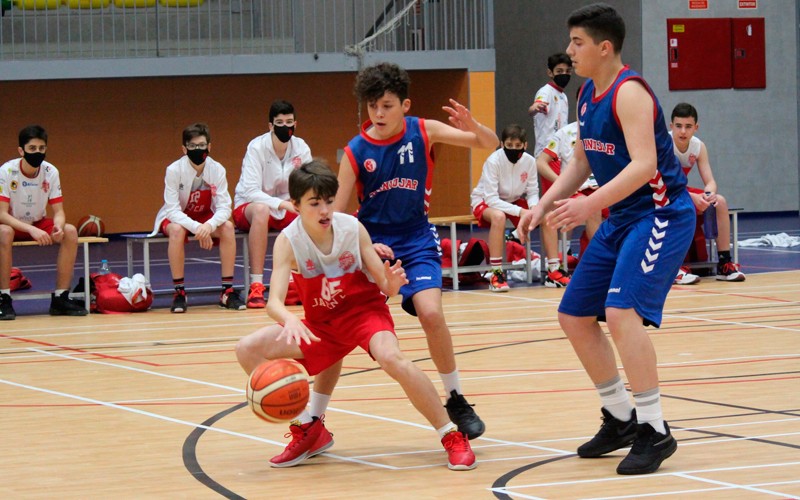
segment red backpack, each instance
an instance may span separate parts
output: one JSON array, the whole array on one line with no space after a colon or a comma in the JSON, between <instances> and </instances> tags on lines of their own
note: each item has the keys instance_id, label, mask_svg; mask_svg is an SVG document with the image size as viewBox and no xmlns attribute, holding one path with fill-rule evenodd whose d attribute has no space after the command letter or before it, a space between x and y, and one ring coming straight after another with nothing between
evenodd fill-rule
<instances>
[{"instance_id":1,"label":"red backpack","mask_svg":"<svg viewBox=\"0 0 800 500\"><path fill-rule=\"evenodd\" d=\"M20 269L13 266L10 273L10 289L11 291L28 289L32 287L31 281L26 277L25 277Z\"/></svg>"},{"instance_id":2,"label":"red backpack","mask_svg":"<svg viewBox=\"0 0 800 500\"><path fill-rule=\"evenodd\" d=\"M485 264L489 264L489 253L488 244L483 240L476 238L470 238L466 244L458 259L458 266L472 266ZM451 239L445 238L441 240L442 256L442 268L448 268L452 267L451 249ZM459 282L465 284L472 284L483 281L482 272L472 271L470 272L458 272ZM443 285L448 286L452 286L452 278L448 277L443 277ZM456 244L460 249L461 245L461 240L456 240Z\"/></svg>"}]
</instances>

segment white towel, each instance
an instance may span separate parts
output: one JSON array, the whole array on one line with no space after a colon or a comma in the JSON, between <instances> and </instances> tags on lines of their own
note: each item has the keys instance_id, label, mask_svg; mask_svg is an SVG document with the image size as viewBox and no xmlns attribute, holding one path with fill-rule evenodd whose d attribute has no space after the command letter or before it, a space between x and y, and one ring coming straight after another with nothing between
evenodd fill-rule
<instances>
[{"instance_id":1,"label":"white towel","mask_svg":"<svg viewBox=\"0 0 800 500\"><path fill-rule=\"evenodd\" d=\"M786 248L800 245L800 237L794 237L784 233L777 234L768 234L762 237L744 240L738 242L738 247L782 247Z\"/></svg>"},{"instance_id":2,"label":"white towel","mask_svg":"<svg viewBox=\"0 0 800 500\"><path fill-rule=\"evenodd\" d=\"M133 305L144 300L146 300L148 291L149 283L141 273L136 273L131 278L125 277L121 278L118 286L118 290L126 299L131 305Z\"/></svg>"}]
</instances>

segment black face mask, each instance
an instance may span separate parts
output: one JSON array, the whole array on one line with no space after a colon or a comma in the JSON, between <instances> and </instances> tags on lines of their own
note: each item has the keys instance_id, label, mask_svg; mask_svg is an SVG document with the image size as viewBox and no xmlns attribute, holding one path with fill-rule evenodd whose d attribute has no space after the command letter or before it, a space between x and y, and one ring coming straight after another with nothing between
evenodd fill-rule
<instances>
[{"instance_id":1,"label":"black face mask","mask_svg":"<svg viewBox=\"0 0 800 500\"><path fill-rule=\"evenodd\" d=\"M193 150L187 150L187 155L192 163L198 166L204 163L208 155L208 149L195 149Z\"/></svg>"},{"instance_id":2,"label":"black face mask","mask_svg":"<svg viewBox=\"0 0 800 500\"><path fill-rule=\"evenodd\" d=\"M280 142L287 143L291 138L293 136L295 127L293 126L279 126L273 125L273 132Z\"/></svg>"},{"instance_id":3,"label":"black face mask","mask_svg":"<svg viewBox=\"0 0 800 500\"><path fill-rule=\"evenodd\" d=\"M45 159L45 153L36 152L34 153L24 152L24 158L27 163L31 166L37 168L42 164Z\"/></svg>"},{"instance_id":4,"label":"black face mask","mask_svg":"<svg viewBox=\"0 0 800 500\"><path fill-rule=\"evenodd\" d=\"M503 147L503 150L507 158L512 164L516 164L518 160L523 156L524 150L522 149L511 149Z\"/></svg>"},{"instance_id":5,"label":"black face mask","mask_svg":"<svg viewBox=\"0 0 800 500\"><path fill-rule=\"evenodd\" d=\"M559 87L562 89L566 88L570 80L571 76L572 75L566 74L558 74L553 77L554 83Z\"/></svg>"}]
</instances>

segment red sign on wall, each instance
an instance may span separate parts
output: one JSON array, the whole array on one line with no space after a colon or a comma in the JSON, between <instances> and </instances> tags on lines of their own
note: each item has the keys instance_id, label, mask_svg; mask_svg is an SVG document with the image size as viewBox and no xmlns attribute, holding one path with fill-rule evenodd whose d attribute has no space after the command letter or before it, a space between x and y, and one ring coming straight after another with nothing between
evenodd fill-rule
<instances>
[{"instance_id":1,"label":"red sign on wall","mask_svg":"<svg viewBox=\"0 0 800 500\"><path fill-rule=\"evenodd\" d=\"M757 7L757 0L738 0L738 8L741 9L756 9Z\"/></svg>"},{"instance_id":2,"label":"red sign on wall","mask_svg":"<svg viewBox=\"0 0 800 500\"><path fill-rule=\"evenodd\" d=\"M692 10L707 10L708 8L708 0L689 0L689 9Z\"/></svg>"}]
</instances>

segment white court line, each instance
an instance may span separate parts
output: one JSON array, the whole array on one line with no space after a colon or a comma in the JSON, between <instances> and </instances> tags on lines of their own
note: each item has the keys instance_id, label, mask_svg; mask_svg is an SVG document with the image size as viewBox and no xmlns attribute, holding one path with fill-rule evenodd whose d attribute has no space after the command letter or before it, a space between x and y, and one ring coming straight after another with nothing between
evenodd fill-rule
<instances>
[{"instance_id":1,"label":"white court line","mask_svg":"<svg viewBox=\"0 0 800 500\"><path fill-rule=\"evenodd\" d=\"M733 321L718 320L696 316L689 316L669 314L663 314L664 317L685 319L708 323L741 326L749 328L759 328L782 331L796 332L800 332L800 328L796 328L782 327L762 324L760 323L748 323ZM752 334L752 332L738 332L745 334Z\"/></svg>"},{"instance_id":2,"label":"white court line","mask_svg":"<svg viewBox=\"0 0 800 500\"><path fill-rule=\"evenodd\" d=\"M769 490L764 489L751 486L732 483L725 481L714 480L684 473L676 473L675 476L697 481L708 483L724 487L730 489L741 489L757 493L763 493L769 495L778 496L782 498L797 498Z\"/></svg>"}]
</instances>

